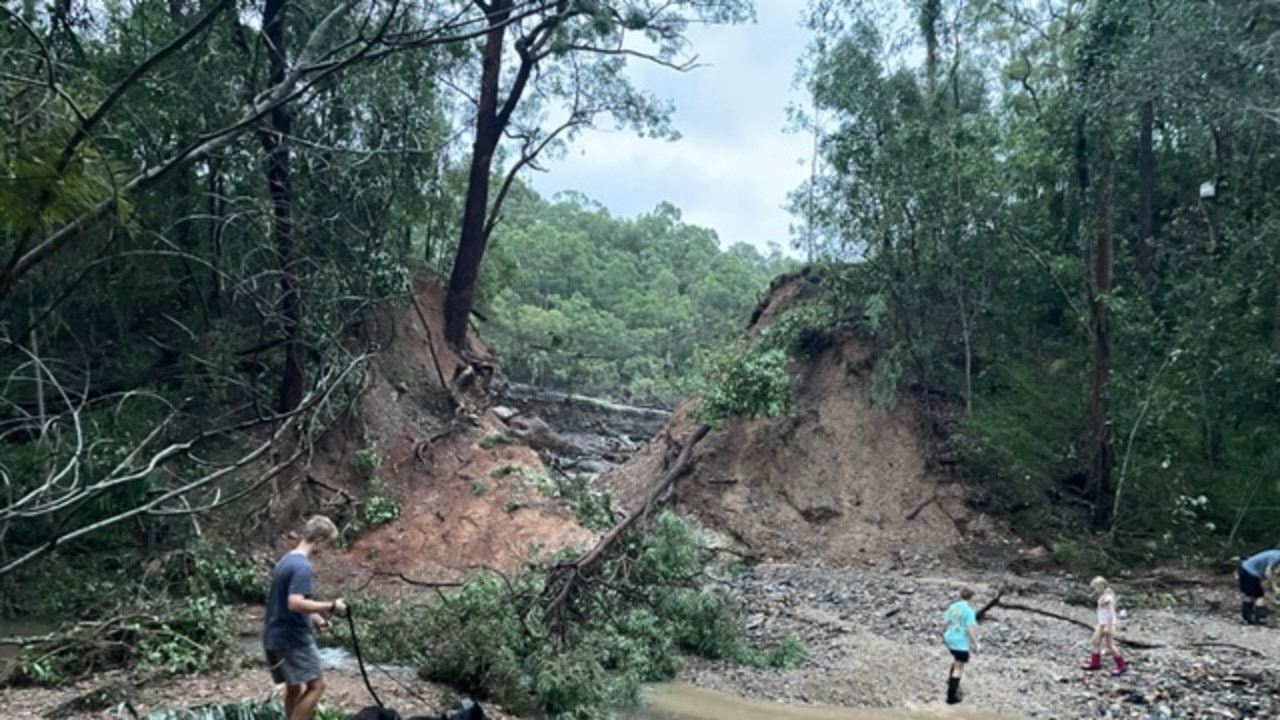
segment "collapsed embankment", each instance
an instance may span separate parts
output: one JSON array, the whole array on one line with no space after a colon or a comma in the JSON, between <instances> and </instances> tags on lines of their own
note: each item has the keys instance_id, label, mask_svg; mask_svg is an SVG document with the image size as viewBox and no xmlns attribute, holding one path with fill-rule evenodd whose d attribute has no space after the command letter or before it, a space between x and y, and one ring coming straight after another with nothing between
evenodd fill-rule
<instances>
[{"instance_id":1,"label":"collapsed embankment","mask_svg":"<svg viewBox=\"0 0 1280 720\"><path fill-rule=\"evenodd\" d=\"M1001 523L971 508L967 486L936 461L939 444L932 422L912 395L903 395L890 407L876 405L871 391L877 373L875 348L851 330L830 332L821 350L808 360L790 362L792 409L784 417L729 421L709 434L694 447L687 470L673 486L676 506L731 541L739 551L752 558L830 565L893 566L899 554L912 553L1002 566L1017 554L1017 544ZM687 403L678 409L665 429L631 462L606 474L602 480L630 508L638 508L652 481L666 471L696 428ZM751 330L753 335L789 308L815 297L820 289L808 273L781 278L757 310Z\"/></svg>"}]
</instances>

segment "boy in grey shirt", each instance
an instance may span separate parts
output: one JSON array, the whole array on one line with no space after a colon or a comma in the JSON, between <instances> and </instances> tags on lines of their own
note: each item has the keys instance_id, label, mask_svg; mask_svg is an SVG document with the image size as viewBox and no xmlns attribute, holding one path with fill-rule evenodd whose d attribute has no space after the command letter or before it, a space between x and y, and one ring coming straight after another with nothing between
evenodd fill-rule
<instances>
[{"instance_id":1,"label":"boy in grey shirt","mask_svg":"<svg viewBox=\"0 0 1280 720\"><path fill-rule=\"evenodd\" d=\"M321 663L312 632L314 628L324 630L330 625L321 613L344 615L348 609L341 598L329 602L313 600L311 555L332 543L338 534L336 527L326 516L314 516L305 523L301 540L294 549L280 558L273 570L264 620L263 646L273 681L285 684L284 710L288 720L311 720L324 688Z\"/></svg>"}]
</instances>

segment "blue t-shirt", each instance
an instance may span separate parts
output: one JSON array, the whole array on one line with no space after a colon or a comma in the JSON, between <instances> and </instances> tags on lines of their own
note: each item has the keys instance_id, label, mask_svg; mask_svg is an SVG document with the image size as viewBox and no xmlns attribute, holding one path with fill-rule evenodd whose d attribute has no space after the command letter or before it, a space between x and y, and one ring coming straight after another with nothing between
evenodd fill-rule
<instances>
[{"instance_id":1,"label":"blue t-shirt","mask_svg":"<svg viewBox=\"0 0 1280 720\"><path fill-rule=\"evenodd\" d=\"M945 626L944 641L948 648L959 651L968 651L970 647L967 629L971 626L977 624L976 615L972 607L966 602L962 600L952 603L947 609L944 616Z\"/></svg>"},{"instance_id":2,"label":"blue t-shirt","mask_svg":"<svg viewBox=\"0 0 1280 720\"><path fill-rule=\"evenodd\" d=\"M1280 564L1280 549L1272 549L1257 553L1243 561L1242 568L1259 579L1264 577L1267 569Z\"/></svg>"},{"instance_id":3,"label":"blue t-shirt","mask_svg":"<svg viewBox=\"0 0 1280 720\"><path fill-rule=\"evenodd\" d=\"M298 552L290 552L282 557L274 567L264 620L263 645L266 650L278 651L309 646L313 642L310 615L289 610L288 597L292 594L297 594L309 599L312 595L312 567L306 556Z\"/></svg>"}]
</instances>

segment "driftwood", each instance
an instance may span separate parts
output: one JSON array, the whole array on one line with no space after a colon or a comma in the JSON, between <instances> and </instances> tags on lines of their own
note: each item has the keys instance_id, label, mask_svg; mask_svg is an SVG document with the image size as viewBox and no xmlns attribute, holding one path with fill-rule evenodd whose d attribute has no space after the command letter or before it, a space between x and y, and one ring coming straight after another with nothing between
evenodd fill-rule
<instances>
[{"instance_id":1,"label":"driftwood","mask_svg":"<svg viewBox=\"0 0 1280 720\"><path fill-rule=\"evenodd\" d=\"M1085 621L1055 612L1016 603L998 602L993 606L1015 610L1019 610L1048 617L1070 623L1092 631L1095 626ZM1114 641L1118 644L1136 649L1154 649L1167 647L1167 645L1153 643L1116 636Z\"/></svg>"},{"instance_id":2,"label":"driftwood","mask_svg":"<svg viewBox=\"0 0 1280 720\"><path fill-rule=\"evenodd\" d=\"M1007 588L1001 587L993 598L980 608L975 614L976 620L981 621L990 610L999 604Z\"/></svg>"},{"instance_id":3,"label":"driftwood","mask_svg":"<svg viewBox=\"0 0 1280 720\"><path fill-rule=\"evenodd\" d=\"M1201 642L1190 643L1185 647L1206 648L1226 648L1238 650L1247 654L1260 657L1265 656L1264 653L1251 648L1232 643L1216 641L1205 641ZM1250 673L1246 673L1236 672L1237 675L1247 676L1252 680L1258 680Z\"/></svg>"},{"instance_id":4,"label":"driftwood","mask_svg":"<svg viewBox=\"0 0 1280 720\"><path fill-rule=\"evenodd\" d=\"M600 538L592 548L571 562L558 565L550 571L543 593L548 609L560 609L564 607L578 583L597 569L611 548L625 532L647 516L670 490L689 465L693 449L710 431L710 426L704 424L697 427L684 442L675 461L650 488L643 501L624 518Z\"/></svg>"},{"instance_id":5,"label":"driftwood","mask_svg":"<svg viewBox=\"0 0 1280 720\"><path fill-rule=\"evenodd\" d=\"M46 643L56 639L57 635L53 633L30 636L10 636L0 637L0 645L22 647Z\"/></svg>"},{"instance_id":6,"label":"driftwood","mask_svg":"<svg viewBox=\"0 0 1280 720\"><path fill-rule=\"evenodd\" d=\"M940 499L938 494L934 493L905 516L906 521L914 520L926 507Z\"/></svg>"}]
</instances>

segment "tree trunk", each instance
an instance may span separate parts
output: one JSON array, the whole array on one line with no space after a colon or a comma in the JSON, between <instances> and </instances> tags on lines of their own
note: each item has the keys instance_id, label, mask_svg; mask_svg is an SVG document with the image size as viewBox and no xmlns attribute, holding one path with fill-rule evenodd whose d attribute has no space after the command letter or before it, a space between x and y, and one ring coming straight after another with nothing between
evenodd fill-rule
<instances>
[{"instance_id":1,"label":"tree trunk","mask_svg":"<svg viewBox=\"0 0 1280 720\"><path fill-rule=\"evenodd\" d=\"M1077 114L1073 130L1072 154L1075 178L1074 187L1067 194L1064 210L1066 231L1063 244L1068 247L1087 247L1088 243L1082 239L1083 216L1091 180L1089 172L1088 158L1089 148L1083 114Z\"/></svg>"},{"instance_id":2,"label":"tree trunk","mask_svg":"<svg viewBox=\"0 0 1280 720\"><path fill-rule=\"evenodd\" d=\"M219 164L215 158L211 158L207 161L208 179L208 194L211 238L210 281L210 296L208 302L215 317L223 317L223 302L225 291L223 274L224 238L223 207L223 190Z\"/></svg>"},{"instance_id":3,"label":"tree trunk","mask_svg":"<svg viewBox=\"0 0 1280 720\"><path fill-rule=\"evenodd\" d=\"M470 167L459 243L451 272L444 310L446 340L456 348L463 348L467 333L469 316L473 306L480 266L487 244L486 220L488 212L489 182L493 157L501 137L503 121L499 116L499 85L506 24L514 0L495 0L489 5L487 17L489 25L482 56L482 76L476 116L476 130Z\"/></svg>"},{"instance_id":4,"label":"tree trunk","mask_svg":"<svg viewBox=\"0 0 1280 720\"><path fill-rule=\"evenodd\" d=\"M1095 530L1103 530L1111 520L1112 479L1111 472L1113 463L1109 419L1109 375L1111 350L1107 298L1112 289L1114 230L1113 202L1114 188L1114 163L1109 142L1104 136L1099 147L1102 166L1102 177L1096 196L1096 223L1094 257L1094 285L1089 304L1093 350L1090 396L1090 446L1087 493L1094 506L1092 523Z\"/></svg>"},{"instance_id":5,"label":"tree trunk","mask_svg":"<svg viewBox=\"0 0 1280 720\"><path fill-rule=\"evenodd\" d=\"M1153 102L1149 99L1141 103L1139 109L1138 187L1139 193L1138 224L1138 236L1136 240L1136 264L1139 277L1144 286L1149 290L1154 286L1154 239L1155 229L1154 206L1154 187L1155 175L1153 145L1153 127L1154 121Z\"/></svg>"},{"instance_id":6,"label":"tree trunk","mask_svg":"<svg viewBox=\"0 0 1280 720\"><path fill-rule=\"evenodd\" d=\"M259 134L267 159L267 181L273 208L272 231L280 272L280 308L284 337L284 367L278 394L278 409L282 412L292 411L301 404L305 382L305 358L302 333L302 293L299 275L299 254L294 240L292 223L288 137L291 123L289 112L282 104L270 112L270 127ZM288 70L285 25L287 0L267 0L264 12L264 34L270 66L269 75L272 86L282 83Z\"/></svg>"},{"instance_id":7,"label":"tree trunk","mask_svg":"<svg viewBox=\"0 0 1280 720\"><path fill-rule=\"evenodd\" d=\"M921 7L920 23L926 44L926 90L931 101L937 89L939 43L938 38L938 25L941 14L941 0L924 0Z\"/></svg>"}]
</instances>

